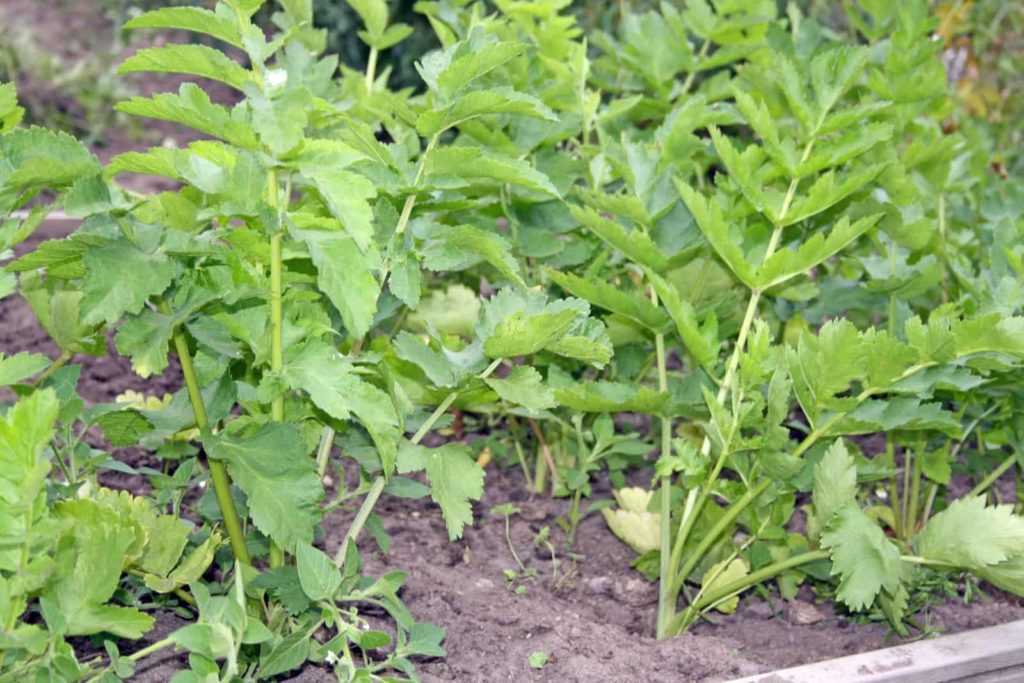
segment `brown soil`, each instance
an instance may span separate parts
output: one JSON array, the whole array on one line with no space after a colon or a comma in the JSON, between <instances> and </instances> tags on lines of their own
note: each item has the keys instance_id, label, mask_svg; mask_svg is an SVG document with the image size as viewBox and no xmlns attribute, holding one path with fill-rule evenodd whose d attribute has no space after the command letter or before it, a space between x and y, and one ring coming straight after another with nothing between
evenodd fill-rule
<instances>
[{"instance_id":1,"label":"brown soil","mask_svg":"<svg viewBox=\"0 0 1024 683\"><path fill-rule=\"evenodd\" d=\"M563 536L554 521L568 510L566 501L527 496L520 472L490 467L485 498L476 508L478 520L462 541L450 543L438 510L431 502L384 498L377 508L393 541L390 553L384 556L366 536L362 543L366 573L373 575L398 569L409 573L403 598L416 618L446 627L448 658L419 663L420 674L428 681L520 681L721 680L882 647L895 642L884 624L854 624L805 588L794 605L753 596L743 599L735 615L713 617L685 637L661 643L652 637L658 589L629 567L634 554L610 534L599 514L582 522L575 550L581 557L575 560L562 550ZM87 402L108 401L128 388L160 394L181 386L176 364L161 376L144 382L132 374L128 362L112 355L99 358L77 357L84 368L79 389ZM1014 597L997 594L967 606L956 600L929 609L918 617L936 633L962 631L1024 618L1024 604ZM57 352L22 299L16 296L0 301L0 351L7 354L29 349L55 357ZM503 519L488 513L494 506L513 501L523 511L512 519L510 537L522 561L538 573L518 595L502 573L517 566L505 540ZM144 661L136 680L165 681L183 664L184 658L168 652ZM339 512L324 521L326 549L333 553L351 518L351 512ZM172 614L161 614L157 629L142 644L154 642L184 623ZM106 473L103 479L108 486L141 490L145 481L117 473ZM534 550L533 538L544 525L551 528L557 568L547 549ZM294 680L334 681L327 669L311 665ZM547 652L551 659L541 671L529 667L532 652ZM147 457L132 449L119 451L118 456L134 464ZM18 250L22 251L54 233L44 231ZM608 497L607 484L597 483L595 497ZM816 623L804 623L808 614Z\"/></svg>"}]
</instances>

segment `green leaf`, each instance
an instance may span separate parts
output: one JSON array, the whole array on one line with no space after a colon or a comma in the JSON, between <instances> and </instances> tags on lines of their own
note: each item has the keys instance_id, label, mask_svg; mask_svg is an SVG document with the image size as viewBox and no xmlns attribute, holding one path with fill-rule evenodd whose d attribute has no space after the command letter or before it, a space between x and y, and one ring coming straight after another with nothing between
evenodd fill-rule
<instances>
[{"instance_id":1,"label":"green leaf","mask_svg":"<svg viewBox=\"0 0 1024 683\"><path fill-rule=\"evenodd\" d=\"M504 378L489 377L485 381L502 399L516 405L524 407L530 411L537 413L554 407L556 403L552 389L543 383L543 379L537 370L529 366L517 366Z\"/></svg>"},{"instance_id":2,"label":"green leaf","mask_svg":"<svg viewBox=\"0 0 1024 683\"><path fill-rule=\"evenodd\" d=\"M871 605L881 590L893 593L900 587L901 567L899 550L891 540L887 538L881 528L864 513L855 502L848 502L837 509L832 516L821 538L822 547L830 550L833 564L831 574L840 576L837 598L853 610L862 610Z\"/></svg>"},{"instance_id":3,"label":"green leaf","mask_svg":"<svg viewBox=\"0 0 1024 683\"><path fill-rule=\"evenodd\" d=\"M26 352L20 352L11 356L6 356L0 351L0 386L8 386L20 383L46 369L51 363L50 359L43 355Z\"/></svg>"},{"instance_id":4,"label":"green leaf","mask_svg":"<svg viewBox=\"0 0 1024 683\"><path fill-rule=\"evenodd\" d=\"M624 316L633 320L653 331L662 331L670 322L665 315L647 299L627 293L600 279L585 279L570 273L563 273L548 269L547 273L554 282L570 293L589 302L593 305Z\"/></svg>"},{"instance_id":5,"label":"green leaf","mask_svg":"<svg viewBox=\"0 0 1024 683\"><path fill-rule=\"evenodd\" d=\"M33 393L17 402L0 421L0 501L3 501L4 508L0 518L7 518L0 531L0 567L14 572L21 563L20 550L24 542L24 529L21 523L14 523L10 516L27 512L35 505L40 495L45 496L44 486L51 467L49 459L41 456L55 433L54 427L60 406L57 395L52 389L44 389ZM15 552L19 554L4 557Z\"/></svg>"},{"instance_id":6,"label":"green leaf","mask_svg":"<svg viewBox=\"0 0 1024 683\"><path fill-rule=\"evenodd\" d=\"M849 453L843 439L837 439L827 450L822 458L814 467L812 494L813 506L813 518L815 535L825 528L835 512L844 505L856 501L857 485L857 472L854 458Z\"/></svg>"},{"instance_id":7,"label":"green leaf","mask_svg":"<svg viewBox=\"0 0 1024 683\"><path fill-rule=\"evenodd\" d=\"M647 276L655 290L662 304L669 313L684 344L700 365L711 368L717 363L720 342L717 337L717 320L711 318L703 327L699 326L695 310L691 303L682 298L675 286L652 271L647 271Z\"/></svg>"},{"instance_id":8,"label":"green leaf","mask_svg":"<svg viewBox=\"0 0 1024 683\"><path fill-rule=\"evenodd\" d=\"M484 323L478 327L478 333L483 337L485 354L491 358L510 358L532 354L551 346L563 337L572 329L577 318L583 311L569 301L560 301L544 304L533 298L517 298L507 290L503 290L498 295L490 300L484 312Z\"/></svg>"},{"instance_id":9,"label":"green leaf","mask_svg":"<svg viewBox=\"0 0 1024 683\"><path fill-rule=\"evenodd\" d=\"M918 536L916 542L918 553L924 558L972 570L981 569L1002 563L1012 558L1024 555L1024 518L1014 513L1014 505L986 506L984 496L957 499L947 508L930 519Z\"/></svg>"},{"instance_id":10,"label":"green leaf","mask_svg":"<svg viewBox=\"0 0 1024 683\"><path fill-rule=\"evenodd\" d=\"M121 238L109 242L101 247L87 251L84 256L86 271L82 307L85 311L82 322L87 325L100 323L113 324L125 314L138 314L150 298L162 293L171 285L174 274L174 265L164 254L144 252L126 239ZM133 275L129 279L122 275L129 270Z\"/></svg>"},{"instance_id":11,"label":"green leaf","mask_svg":"<svg viewBox=\"0 0 1024 683\"><path fill-rule=\"evenodd\" d=\"M975 574L984 580L1002 589L1019 596L1024 596L1024 555L1019 555L1005 562L973 570Z\"/></svg>"},{"instance_id":12,"label":"green leaf","mask_svg":"<svg viewBox=\"0 0 1024 683\"><path fill-rule=\"evenodd\" d=\"M784 216L772 216L776 223L783 226L790 226L824 211L870 183L885 169L885 164L877 164L848 172L842 178L840 182L836 182L837 174L832 171L823 174L802 194L803 198L794 203L790 211Z\"/></svg>"},{"instance_id":13,"label":"green leaf","mask_svg":"<svg viewBox=\"0 0 1024 683\"><path fill-rule=\"evenodd\" d=\"M603 413L630 412L649 414L662 414L670 398L668 393L657 392L647 387L639 387L621 383L605 381L592 381L578 384L572 387L562 387L555 390L556 399L562 405L575 411Z\"/></svg>"},{"instance_id":14,"label":"green leaf","mask_svg":"<svg viewBox=\"0 0 1024 683\"><path fill-rule=\"evenodd\" d=\"M458 269L467 263L467 256L473 256L485 261L514 283L525 286L520 270L519 264L512 254L511 245L500 235L480 229L470 225L459 225L455 226L440 226L431 232L428 242L423 246L424 266L430 270L439 271ZM475 259L468 262L471 266Z\"/></svg>"},{"instance_id":15,"label":"green leaf","mask_svg":"<svg viewBox=\"0 0 1024 683\"><path fill-rule=\"evenodd\" d=\"M385 0L345 0L348 4L360 17L366 27L366 31L370 36L377 38L383 35L387 25L388 17L388 8ZM370 46L374 46L373 41L367 41Z\"/></svg>"},{"instance_id":16,"label":"green leaf","mask_svg":"<svg viewBox=\"0 0 1024 683\"><path fill-rule=\"evenodd\" d=\"M329 299L341 315L346 328L353 337L361 338L369 331L377 310L377 303L381 290L373 271L379 266L379 258L374 258L361 252L355 240L345 233L315 230L294 230L295 236L305 242L317 271L317 280L319 288Z\"/></svg>"},{"instance_id":17,"label":"green leaf","mask_svg":"<svg viewBox=\"0 0 1024 683\"><path fill-rule=\"evenodd\" d=\"M0 132L4 132L16 126L21 120L24 114L24 109L18 105L17 93L14 84L10 83L0 83Z\"/></svg>"},{"instance_id":18,"label":"green leaf","mask_svg":"<svg viewBox=\"0 0 1024 683\"><path fill-rule=\"evenodd\" d=\"M332 598L340 586L342 581L341 572L327 555L311 545L301 544L296 547L296 564L300 583L305 594L313 601L328 600Z\"/></svg>"},{"instance_id":19,"label":"green leaf","mask_svg":"<svg viewBox=\"0 0 1024 683\"><path fill-rule=\"evenodd\" d=\"M168 365L168 348L175 328L183 322L182 316L170 316L148 309L140 315L125 321L119 328L115 339L118 352L131 358L133 371L141 377L146 378L164 371Z\"/></svg>"},{"instance_id":20,"label":"green leaf","mask_svg":"<svg viewBox=\"0 0 1024 683\"><path fill-rule=\"evenodd\" d=\"M139 441L140 437L152 431L153 426L139 411L128 409L107 413L99 417L96 424L100 427L112 447L124 447L136 445Z\"/></svg>"},{"instance_id":21,"label":"green leaf","mask_svg":"<svg viewBox=\"0 0 1024 683\"><path fill-rule=\"evenodd\" d=\"M222 106L212 102L204 90L192 83L185 83L180 86L178 93L158 93L148 98L137 97L115 104L115 110L129 114L178 123L246 149L258 149L259 143L251 128L241 117Z\"/></svg>"},{"instance_id":22,"label":"green leaf","mask_svg":"<svg viewBox=\"0 0 1024 683\"><path fill-rule=\"evenodd\" d=\"M458 366L453 363L442 351L436 351L418 337L406 331L401 331L393 343L398 357L414 364L421 369L430 381L437 387L454 387L461 379L463 374Z\"/></svg>"},{"instance_id":23,"label":"green leaf","mask_svg":"<svg viewBox=\"0 0 1024 683\"><path fill-rule=\"evenodd\" d=\"M266 679L295 669L303 665L310 655L315 641L311 638L311 634L301 629L290 634L284 638L260 658L259 674L261 678Z\"/></svg>"},{"instance_id":24,"label":"green leaf","mask_svg":"<svg viewBox=\"0 0 1024 683\"><path fill-rule=\"evenodd\" d=\"M377 446L384 468L385 475L390 474L400 436L399 419L393 402L387 393L362 379L347 360L334 348L324 342L310 342L294 356L287 359L281 375L289 387L307 392L315 405L336 419L345 420L355 413Z\"/></svg>"},{"instance_id":25,"label":"green leaf","mask_svg":"<svg viewBox=\"0 0 1024 683\"><path fill-rule=\"evenodd\" d=\"M224 435L212 436L204 440L207 452L212 456L225 462L233 481L245 493L252 518L257 528L289 552L298 544L312 543L314 526L320 521L319 503L323 496L323 490L315 466L301 437L293 426L285 424L267 424L247 438Z\"/></svg>"},{"instance_id":26,"label":"green leaf","mask_svg":"<svg viewBox=\"0 0 1024 683\"><path fill-rule=\"evenodd\" d=\"M345 230L355 241L361 251L365 252L370 248L374 238L373 221L374 217L372 208L368 200L376 197L376 190L373 184L365 177L346 170L316 168L303 170L324 198L332 214L342 225Z\"/></svg>"},{"instance_id":27,"label":"green leaf","mask_svg":"<svg viewBox=\"0 0 1024 683\"><path fill-rule=\"evenodd\" d=\"M189 74L222 82L243 92L246 85L252 82L252 73L219 51L203 45L166 45L161 47L141 48L121 64L118 73L148 72Z\"/></svg>"},{"instance_id":28,"label":"green leaf","mask_svg":"<svg viewBox=\"0 0 1024 683\"><path fill-rule=\"evenodd\" d=\"M507 42L491 42L475 46L465 43L457 47L454 59L449 53L443 53L451 60L435 77L421 64L420 71L427 83L435 86L444 96L449 98L476 80L520 55L526 50L527 46L521 43ZM463 48L467 52L462 54L459 48Z\"/></svg>"},{"instance_id":29,"label":"green leaf","mask_svg":"<svg viewBox=\"0 0 1024 683\"><path fill-rule=\"evenodd\" d=\"M515 185L547 195L559 197L560 193L546 176L524 161L473 147L441 147L430 150L424 160L424 168L427 179L432 180L435 185L442 185L446 187L462 187L467 179L486 179L498 183Z\"/></svg>"},{"instance_id":30,"label":"green leaf","mask_svg":"<svg viewBox=\"0 0 1024 683\"><path fill-rule=\"evenodd\" d=\"M741 282L752 288L756 287L757 279L754 268L747 261L735 236L730 233L721 207L715 201L706 199L698 192L676 178L676 186L687 208L707 240L717 254Z\"/></svg>"},{"instance_id":31,"label":"green leaf","mask_svg":"<svg viewBox=\"0 0 1024 683\"><path fill-rule=\"evenodd\" d=\"M592 231L608 244L622 253L633 262L647 267L656 272L660 273L668 269L669 264L668 260L655 243L644 233L637 230L627 231L617 223L602 216L592 209L569 205L570 210L575 219Z\"/></svg>"},{"instance_id":32,"label":"green leaf","mask_svg":"<svg viewBox=\"0 0 1024 683\"><path fill-rule=\"evenodd\" d=\"M506 88L471 91L440 108L424 112L418 119L416 125L417 132L424 137L429 137L461 124L467 121L481 116L501 114L520 115L551 121L558 121L556 115L542 102L535 97Z\"/></svg>"},{"instance_id":33,"label":"green leaf","mask_svg":"<svg viewBox=\"0 0 1024 683\"><path fill-rule=\"evenodd\" d=\"M760 287L765 289L777 286L793 278L806 273L846 248L880 220L881 214L861 218L851 224L848 216L843 216L826 237L821 233L817 233L801 243L797 251L786 248L780 249L765 261L757 274L757 280Z\"/></svg>"},{"instance_id":34,"label":"green leaf","mask_svg":"<svg viewBox=\"0 0 1024 683\"><path fill-rule=\"evenodd\" d=\"M124 24L125 29L149 28L162 29L178 29L196 32L211 36L238 48L243 48L242 38L236 24L211 11L197 7L164 7L134 17Z\"/></svg>"},{"instance_id":35,"label":"green leaf","mask_svg":"<svg viewBox=\"0 0 1024 683\"><path fill-rule=\"evenodd\" d=\"M734 558L725 565L725 561L713 564L704 574L701 582L702 590L706 593L713 592L716 588L720 588L745 577L749 574L749 567L743 558ZM731 614L735 612L739 602L739 596L737 595L715 605L715 609L724 614Z\"/></svg>"},{"instance_id":36,"label":"green leaf","mask_svg":"<svg viewBox=\"0 0 1024 683\"><path fill-rule=\"evenodd\" d=\"M814 92L817 112L817 118L814 128L818 129L830 111L858 77L862 75L865 66L870 56L870 50L865 46L843 46L817 54L812 61L810 67L812 88Z\"/></svg>"},{"instance_id":37,"label":"green leaf","mask_svg":"<svg viewBox=\"0 0 1024 683\"><path fill-rule=\"evenodd\" d=\"M446 444L434 449L403 442L398 455L398 472L402 474L425 469L430 486L432 498L442 509L450 539L455 540L462 537L465 524L472 524L472 509L470 501L479 499L483 493L484 471L477 466L468 447L460 444Z\"/></svg>"},{"instance_id":38,"label":"green leaf","mask_svg":"<svg viewBox=\"0 0 1024 683\"><path fill-rule=\"evenodd\" d=\"M309 112L312 107L312 97L306 88L292 88L271 97L258 93L251 94L248 99L251 111L252 125L262 142L274 155L281 156L295 149L303 140Z\"/></svg>"}]
</instances>

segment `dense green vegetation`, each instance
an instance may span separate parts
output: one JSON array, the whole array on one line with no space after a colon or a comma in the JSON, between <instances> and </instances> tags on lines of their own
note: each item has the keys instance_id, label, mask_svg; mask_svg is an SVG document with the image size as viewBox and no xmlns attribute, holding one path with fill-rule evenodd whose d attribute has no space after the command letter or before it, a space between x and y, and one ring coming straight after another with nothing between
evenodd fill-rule
<instances>
[{"instance_id":1,"label":"dense green vegetation","mask_svg":"<svg viewBox=\"0 0 1024 683\"><path fill-rule=\"evenodd\" d=\"M560 541L570 546L582 517L602 509L612 531L637 551L636 569L660 585L657 636L679 635L711 610L734 611L737 597L758 586L790 599L808 581L851 611L878 615L908 634L914 609L939 584L967 576L1024 596L1024 519L1019 515L1024 406L1020 379L1024 348L1024 197L1015 158L993 162L994 147L1013 135L996 120L979 121L950 90L927 2L843 4L840 23L827 12L778 11L774 1L704 2L623 11L613 29L583 31L563 0L416 3L441 47L417 60L418 86L397 90L383 59L414 32L379 0L350 0L369 57L362 71L339 64L308 0L225 0L212 9L166 6L131 18L127 31L175 29L202 34L204 42L143 48L119 65L122 73L178 73L199 79L170 92L120 101L122 115L179 123L205 137L182 148L162 146L100 162L73 136L24 125L14 84L0 85L0 296L22 295L62 352L57 359L26 352L0 358L0 384L15 392L0 427L0 680L126 679L145 655L172 646L189 651L189 667L175 681L258 680L327 660L342 681L415 678L415 658L443 656L443 625L419 623L399 599L405 575L363 576L359 547L389 542L374 508L382 496L434 499L452 540L462 536L486 484L473 447L456 439L424 439L451 424L456 409L503 465L522 468L525 487L571 501ZM88 407L76 393L81 356L105 354L107 333L141 378L163 372L176 355L185 386L170 398L128 396ZM189 614L193 623L126 657L118 648L153 628L152 603ZM13 251L56 208L83 220L79 230L15 258ZM162 466L134 471L86 439L98 427L112 448L142 445ZM149 496L107 490L99 475L112 467L148 478ZM344 537L323 539L319 525L339 507L355 512ZM66 638L105 633L105 655L80 659ZM129 189L131 173L170 179L179 189L145 194ZM237 105L215 104L201 85L212 80L236 92ZM325 494L330 472L359 472L358 485ZM366 605L390 615L394 634L369 628ZM618 505L592 499L592 481L611 480ZM652 473L648 489L625 488L627 470ZM268 14L276 34L257 25Z\"/></svg>"}]
</instances>

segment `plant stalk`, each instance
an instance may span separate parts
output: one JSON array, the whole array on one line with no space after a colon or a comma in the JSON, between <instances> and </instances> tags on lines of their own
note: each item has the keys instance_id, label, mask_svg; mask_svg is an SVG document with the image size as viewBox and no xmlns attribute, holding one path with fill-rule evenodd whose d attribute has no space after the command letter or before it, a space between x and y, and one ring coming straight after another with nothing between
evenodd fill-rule
<instances>
[{"instance_id":1,"label":"plant stalk","mask_svg":"<svg viewBox=\"0 0 1024 683\"><path fill-rule=\"evenodd\" d=\"M1016 453L1009 456L992 471L968 493L966 497L971 497L980 495L993 485L1004 474L1017 463L1018 458Z\"/></svg>"},{"instance_id":2,"label":"plant stalk","mask_svg":"<svg viewBox=\"0 0 1024 683\"><path fill-rule=\"evenodd\" d=\"M279 215L270 239L270 303L271 325L271 371L277 373L283 370L283 320L282 307L283 273L282 242L280 217ZM273 209L278 209L278 182L276 170L270 169L267 174L268 205ZM271 418L276 422L284 422L284 395L277 395L271 403ZM269 562L271 569L280 566L284 563L284 550L275 542L271 541Z\"/></svg>"},{"instance_id":3,"label":"plant stalk","mask_svg":"<svg viewBox=\"0 0 1024 683\"><path fill-rule=\"evenodd\" d=\"M208 466L214 491L229 538L230 544L237 560L252 565L246 544L241 522L231 492L231 483L225 464L218 460L208 457ZM173 342L178 355L197 428L204 434L209 428L209 421L187 343L180 328L176 328L173 334Z\"/></svg>"},{"instance_id":4,"label":"plant stalk","mask_svg":"<svg viewBox=\"0 0 1024 683\"><path fill-rule=\"evenodd\" d=\"M73 355L71 352L63 351L58 358L51 363L42 374L39 375L31 384L32 387L37 387L52 377L72 359Z\"/></svg>"}]
</instances>

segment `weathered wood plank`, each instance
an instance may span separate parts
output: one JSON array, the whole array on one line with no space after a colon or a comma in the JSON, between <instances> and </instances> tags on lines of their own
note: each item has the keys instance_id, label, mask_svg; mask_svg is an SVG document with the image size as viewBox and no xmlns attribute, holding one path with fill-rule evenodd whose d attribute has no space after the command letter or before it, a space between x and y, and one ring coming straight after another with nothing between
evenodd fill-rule
<instances>
[{"instance_id":1,"label":"weathered wood plank","mask_svg":"<svg viewBox=\"0 0 1024 683\"><path fill-rule=\"evenodd\" d=\"M1011 681L1024 681L1024 620L1006 624L903 645L739 679L733 683L943 683L949 682L1004 683Z\"/></svg>"}]
</instances>

